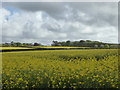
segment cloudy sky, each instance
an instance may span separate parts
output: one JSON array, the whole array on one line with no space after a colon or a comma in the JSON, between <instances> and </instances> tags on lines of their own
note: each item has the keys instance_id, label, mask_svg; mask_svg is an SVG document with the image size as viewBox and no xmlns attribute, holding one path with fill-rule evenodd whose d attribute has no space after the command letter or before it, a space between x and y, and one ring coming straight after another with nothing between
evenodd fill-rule
<instances>
[{"instance_id":1,"label":"cloudy sky","mask_svg":"<svg viewBox=\"0 0 120 90\"><path fill-rule=\"evenodd\" d=\"M6 2L2 3L2 8L0 8L0 13L2 10L2 14L0 16L0 20L2 20L2 41L5 42L9 42L13 41L20 42L38 42L44 44L48 44L52 43L53 40L63 41L68 40L74 41L78 41L82 39L85 40L93 40L106 42L113 43L117 43L118 41L118 3L116 2L83 2L34 2Z\"/></svg>"}]
</instances>

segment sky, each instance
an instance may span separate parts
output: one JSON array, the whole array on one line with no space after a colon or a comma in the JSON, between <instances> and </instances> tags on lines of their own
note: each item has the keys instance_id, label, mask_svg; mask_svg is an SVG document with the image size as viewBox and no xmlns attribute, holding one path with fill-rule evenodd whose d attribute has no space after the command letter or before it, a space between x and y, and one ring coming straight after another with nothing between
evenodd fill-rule
<instances>
[{"instance_id":1,"label":"sky","mask_svg":"<svg viewBox=\"0 0 120 90\"><path fill-rule=\"evenodd\" d=\"M0 12L2 12L2 14L0 14L0 20L2 20L2 30L2 34L0 34L1 37L2 35L2 42L9 42L13 41L18 42L27 42L31 43L36 42L46 45L51 44L53 40L62 41L70 40L73 41L85 40L100 41L110 43L117 43L118 41L118 3L116 2L5 2L3 3L2 4L2 8L0 8Z\"/></svg>"}]
</instances>

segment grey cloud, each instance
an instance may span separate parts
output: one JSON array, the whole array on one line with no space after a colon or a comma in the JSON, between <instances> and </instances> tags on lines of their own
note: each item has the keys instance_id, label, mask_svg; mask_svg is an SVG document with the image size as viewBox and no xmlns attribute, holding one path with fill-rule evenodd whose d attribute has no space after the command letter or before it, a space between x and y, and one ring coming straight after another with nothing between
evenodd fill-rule
<instances>
[{"instance_id":1,"label":"grey cloud","mask_svg":"<svg viewBox=\"0 0 120 90\"><path fill-rule=\"evenodd\" d=\"M3 3L3 7L5 7L10 6L19 8L23 10L31 11L36 12L34 11L39 11L41 10L46 12L51 16L54 18L59 19L64 19L65 21L66 17L65 18L64 14L69 13L69 16L71 15L70 20L77 20L82 21L80 22L90 25L94 25L92 24L99 26L107 24L112 25L117 25L117 19L118 21L117 14L118 14L117 7L118 4L114 2L115 3L111 2L106 2L108 3L102 2L100 3L96 2L79 2L81 3L77 2L78 3L74 2L39 2L41 3L35 2L18 2L20 3L16 2L17 3L13 2L14 3L10 2L8 3ZM86 16L84 17L80 17L78 14L77 16L77 12L81 12L87 15L87 17L90 17L89 21L82 18L86 18ZM66 6L70 7L72 10L69 12L68 13L68 8L66 8Z\"/></svg>"},{"instance_id":2,"label":"grey cloud","mask_svg":"<svg viewBox=\"0 0 120 90\"><path fill-rule=\"evenodd\" d=\"M85 20L80 18L81 17L77 18L74 19L77 19L89 25L95 24L93 25L101 26L107 24L115 26L117 25L118 16L117 18L118 12L118 8L117 10L118 6L118 3L109 3L111 2L104 3L106 2L102 3L96 3L90 2L92 3L69 3L69 6L75 8L72 10L76 10L76 9L80 12L82 12L86 14L88 18L89 17L91 18L86 21ZM86 18L85 16L84 18Z\"/></svg>"},{"instance_id":3,"label":"grey cloud","mask_svg":"<svg viewBox=\"0 0 120 90\"><path fill-rule=\"evenodd\" d=\"M117 42L118 37L117 34L117 3L93 3L95 2L88 3L64 3L56 3L50 2L52 3L47 2L41 3L27 3L13 3L9 2L11 3L3 3L3 8L5 12L4 13L8 12L9 15L9 10L4 9L6 7L13 7L21 9L22 13L15 14L7 21L3 23L3 33L2 38L3 36L3 41L6 42L11 41L11 39L17 41L29 42L33 42L37 41L38 42L42 42L45 44L49 43L53 40L77 40L84 39L99 40L107 42ZM6 18L2 19L5 20L5 19ZM107 35L105 34L108 33Z\"/></svg>"},{"instance_id":4,"label":"grey cloud","mask_svg":"<svg viewBox=\"0 0 120 90\"><path fill-rule=\"evenodd\" d=\"M19 8L23 10L34 12L39 11L44 11L48 13L50 15L55 18L61 18L63 17L59 14L62 14L65 9L64 4L65 3L59 2L39 2L41 3L37 2L28 2L30 3L26 2L10 2L6 3L3 3L3 7L14 7Z\"/></svg>"}]
</instances>

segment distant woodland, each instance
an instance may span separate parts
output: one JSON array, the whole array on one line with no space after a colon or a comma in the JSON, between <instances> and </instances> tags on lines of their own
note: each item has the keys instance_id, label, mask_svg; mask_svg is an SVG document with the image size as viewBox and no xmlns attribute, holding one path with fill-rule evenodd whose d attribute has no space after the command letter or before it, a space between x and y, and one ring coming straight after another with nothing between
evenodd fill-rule
<instances>
[{"instance_id":1,"label":"distant woodland","mask_svg":"<svg viewBox=\"0 0 120 90\"><path fill-rule=\"evenodd\" d=\"M63 42L57 41L52 41L51 47L52 46L60 46L58 47L62 46L61 47L63 46L66 47L64 46L69 47L84 47L99 48L104 48L111 49L115 49L119 48L120 45L119 44L105 43L97 41L85 40L76 41L72 41L68 40L69 41L61 41ZM39 46L45 46L43 45L42 44L37 42L33 43L24 43L11 41L10 43L4 43L0 44L0 46L5 47L24 47Z\"/></svg>"}]
</instances>

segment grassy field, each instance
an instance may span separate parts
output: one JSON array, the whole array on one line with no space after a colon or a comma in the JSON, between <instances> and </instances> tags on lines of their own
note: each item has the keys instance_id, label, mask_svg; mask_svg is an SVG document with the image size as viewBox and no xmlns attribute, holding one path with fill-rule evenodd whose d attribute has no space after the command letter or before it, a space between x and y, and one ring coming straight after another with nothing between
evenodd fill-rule
<instances>
[{"instance_id":1,"label":"grassy field","mask_svg":"<svg viewBox=\"0 0 120 90\"><path fill-rule=\"evenodd\" d=\"M118 88L118 50L116 49L88 49L90 50L84 49L86 50L58 50L52 51L48 50L44 51L33 51L7 52L3 52L2 55L3 72L2 75L3 75L2 79L3 85L3 89L18 88L67 88Z\"/></svg>"}]
</instances>

